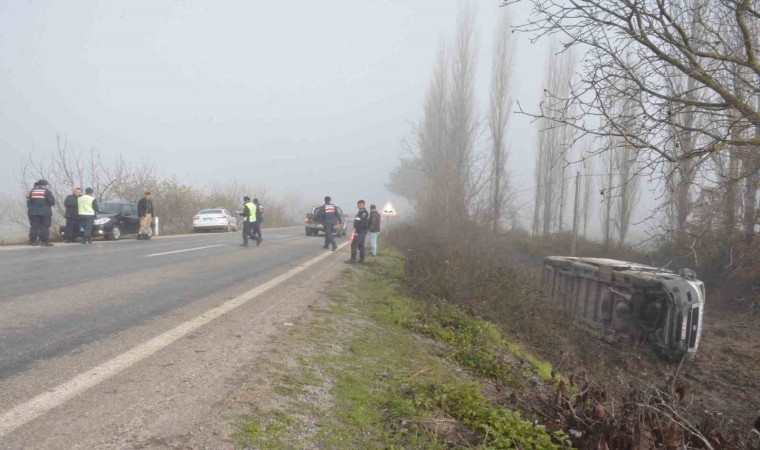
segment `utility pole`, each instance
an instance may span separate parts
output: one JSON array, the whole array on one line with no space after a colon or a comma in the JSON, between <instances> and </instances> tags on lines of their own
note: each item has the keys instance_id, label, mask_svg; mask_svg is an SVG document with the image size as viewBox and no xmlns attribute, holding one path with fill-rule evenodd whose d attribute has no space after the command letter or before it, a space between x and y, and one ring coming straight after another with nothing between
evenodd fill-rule
<instances>
[{"instance_id":1,"label":"utility pole","mask_svg":"<svg viewBox=\"0 0 760 450\"><path fill-rule=\"evenodd\" d=\"M571 251L571 256L576 256L576 242L577 238L578 218L579 200L580 178L580 172L576 172L574 203L573 216L572 232Z\"/></svg>"}]
</instances>

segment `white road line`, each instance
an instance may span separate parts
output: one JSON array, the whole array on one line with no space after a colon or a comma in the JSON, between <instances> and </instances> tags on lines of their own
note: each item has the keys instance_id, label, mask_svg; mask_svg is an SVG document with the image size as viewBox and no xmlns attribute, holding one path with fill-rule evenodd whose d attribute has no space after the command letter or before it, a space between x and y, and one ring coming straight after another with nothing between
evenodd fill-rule
<instances>
[{"instance_id":1,"label":"white road line","mask_svg":"<svg viewBox=\"0 0 760 450\"><path fill-rule=\"evenodd\" d=\"M227 246L229 244L215 244L217 245L212 245L200 247L179 250L160 253L156 253L143 256L146 257L151 257L167 255L172 254L181 253L200 250L205 249L219 247L223 246Z\"/></svg>"},{"instance_id":2,"label":"white road line","mask_svg":"<svg viewBox=\"0 0 760 450\"><path fill-rule=\"evenodd\" d=\"M268 281L253 289L171 329L67 381L0 415L0 439L18 428L51 410L63 404L75 396L80 394L163 349L184 336L258 297L271 289L288 280L333 254L332 252L326 252ZM283 299L258 314L264 315L287 299ZM345 247L348 243L343 243L338 248Z\"/></svg>"},{"instance_id":3,"label":"white road line","mask_svg":"<svg viewBox=\"0 0 760 450\"><path fill-rule=\"evenodd\" d=\"M291 234L287 235L281 235L275 237L277 238L287 237L294 236L300 236L300 234Z\"/></svg>"}]
</instances>

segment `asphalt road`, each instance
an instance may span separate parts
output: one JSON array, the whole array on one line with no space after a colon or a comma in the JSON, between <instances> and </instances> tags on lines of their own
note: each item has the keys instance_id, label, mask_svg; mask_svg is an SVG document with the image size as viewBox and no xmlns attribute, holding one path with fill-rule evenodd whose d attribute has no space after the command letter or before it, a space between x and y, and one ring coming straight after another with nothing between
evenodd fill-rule
<instances>
[{"instance_id":1,"label":"asphalt road","mask_svg":"<svg viewBox=\"0 0 760 450\"><path fill-rule=\"evenodd\" d=\"M141 344L220 305L297 268L321 255L326 256L313 265L335 264L346 255L326 255L322 247L323 237L304 237L303 227L263 230L264 241L260 247L242 248L240 233L216 233L171 237L161 237L145 242L129 239L116 242L96 242L91 245L59 244L51 248L34 248L22 247L0 249L0 416L16 407ZM0 448L36 447L24 433L36 429L34 420L16 428L0 426ZM318 277L301 286L304 292L320 288ZM35 421L47 414L34 413ZM64 402L49 407L60 408Z\"/></svg>"}]
</instances>

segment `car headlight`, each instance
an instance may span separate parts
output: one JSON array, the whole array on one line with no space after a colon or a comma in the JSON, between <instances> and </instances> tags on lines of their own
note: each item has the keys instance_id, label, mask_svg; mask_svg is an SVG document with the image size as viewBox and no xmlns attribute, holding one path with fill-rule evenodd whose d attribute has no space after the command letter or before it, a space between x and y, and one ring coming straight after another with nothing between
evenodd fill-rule
<instances>
[{"instance_id":1,"label":"car headlight","mask_svg":"<svg viewBox=\"0 0 760 450\"><path fill-rule=\"evenodd\" d=\"M112 219L109 218L102 218L94 220L94 225L103 225L107 223Z\"/></svg>"}]
</instances>

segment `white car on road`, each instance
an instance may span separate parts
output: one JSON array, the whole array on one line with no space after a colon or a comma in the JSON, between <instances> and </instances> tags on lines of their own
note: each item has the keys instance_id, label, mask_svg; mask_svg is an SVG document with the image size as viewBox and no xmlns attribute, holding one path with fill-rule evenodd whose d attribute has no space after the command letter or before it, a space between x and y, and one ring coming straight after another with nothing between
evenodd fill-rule
<instances>
[{"instance_id":1,"label":"white car on road","mask_svg":"<svg viewBox=\"0 0 760 450\"><path fill-rule=\"evenodd\" d=\"M193 228L194 232L217 230L224 231L237 231L237 220L229 210L222 208L216 208L212 209L205 209L198 212L193 218Z\"/></svg>"}]
</instances>

